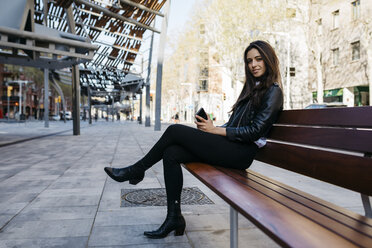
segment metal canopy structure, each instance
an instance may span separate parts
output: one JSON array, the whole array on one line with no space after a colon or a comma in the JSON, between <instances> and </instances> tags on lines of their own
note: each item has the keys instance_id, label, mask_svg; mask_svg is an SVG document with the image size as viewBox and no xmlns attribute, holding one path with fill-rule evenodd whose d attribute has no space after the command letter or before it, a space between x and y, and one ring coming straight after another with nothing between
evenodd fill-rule
<instances>
[{"instance_id":1,"label":"metal canopy structure","mask_svg":"<svg viewBox=\"0 0 372 248\"><path fill-rule=\"evenodd\" d=\"M34 22L34 7L31 0L20 0L16 1L8 0L3 0L7 3L3 3L6 7L0 17L0 63L14 64L44 68L56 69L68 67L76 64L88 62L93 59L93 51L99 48L98 46L92 45L90 40L80 36L65 32L63 32L38 24Z\"/></svg>"},{"instance_id":2,"label":"metal canopy structure","mask_svg":"<svg viewBox=\"0 0 372 248\"><path fill-rule=\"evenodd\" d=\"M64 78L71 78L73 95L73 118L79 120L80 84L84 94L99 92L99 95L112 92L112 90L123 92L140 93L143 86L149 86L144 81L139 73L132 70L144 38L145 31L149 30L156 34L161 32L154 27L155 16L160 16L167 20L167 15L159 12L168 0L15 0L4 0L7 7L0 16L0 63L15 64L44 68L44 72L49 74L48 69L55 70L72 66L72 71L63 70ZM80 125L76 126L74 121L74 134L79 134ZM162 27L161 37L167 31ZM161 42L164 47L165 35ZM45 88L48 80L45 76ZM146 90L146 98L150 97ZM62 73L53 73L54 76Z\"/></svg>"},{"instance_id":3,"label":"metal canopy structure","mask_svg":"<svg viewBox=\"0 0 372 248\"><path fill-rule=\"evenodd\" d=\"M145 31L148 30L159 33L160 31L151 26L156 16L164 16L159 12L166 0L67 0L35 0L35 23L42 24L46 21L47 26L64 32L68 30L68 15L70 14L75 24L75 34L86 38L99 47L94 53L93 59L87 63L80 64L80 78L82 87L88 86L94 91L101 91L106 89L106 86L114 84L115 88L124 91L130 90L131 92L136 93L143 87L144 83L140 75L136 72L131 71L142 44ZM140 84L140 87L126 87L134 83ZM125 80L126 76L131 75L132 81ZM71 13L68 13L67 9L72 9Z\"/></svg>"},{"instance_id":4,"label":"metal canopy structure","mask_svg":"<svg viewBox=\"0 0 372 248\"><path fill-rule=\"evenodd\" d=\"M142 43L145 31L149 30L157 33L161 32L152 26L155 16L165 17L160 11L167 0L16 0L6 0L7 12L11 13L12 19L7 15L0 16L0 63L13 64L53 69L60 69L76 64L80 64L82 88L88 85L94 90L103 90L108 85L115 84L115 88L134 91L136 87L124 87L128 84L139 83L143 86L143 81L138 72L132 72L131 69L134 64ZM124 80L128 74L132 75L132 81Z\"/></svg>"}]
</instances>

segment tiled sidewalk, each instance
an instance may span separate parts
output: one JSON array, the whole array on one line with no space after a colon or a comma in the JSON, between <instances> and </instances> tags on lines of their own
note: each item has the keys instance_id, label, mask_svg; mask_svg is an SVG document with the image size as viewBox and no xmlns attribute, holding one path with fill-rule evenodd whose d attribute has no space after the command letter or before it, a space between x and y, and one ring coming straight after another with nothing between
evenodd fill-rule
<instances>
[{"instance_id":1,"label":"tiled sidewalk","mask_svg":"<svg viewBox=\"0 0 372 248\"><path fill-rule=\"evenodd\" d=\"M103 170L104 166L122 167L135 162L150 149L165 129L165 124L160 132L153 131L153 127L145 127L134 122L102 122L90 125L82 123L81 136L72 136L72 123L58 123L45 132L42 123L34 123L32 127L12 126L3 126L0 122L0 132L6 132L8 142L21 138L59 132L59 134L6 146L0 147L0 247L147 247L168 247L181 248L192 247L209 248L229 247L229 206L189 173L184 170L184 187L197 187L213 201L214 205L184 205L182 209L187 223L186 235L177 237L170 235L164 239L154 240L143 237L143 231L157 228L164 220L167 208L158 206L138 207L120 207L120 189L143 189L164 187L163 175L161 162L147 171L145 180L136 186L115 182L106 176ZM292 185L342 206L363 213L360 198L357 194L259 163L254 163L251 168L285 183ZM239 247L274 247L278 246L244 218L239 216ZM21 131L12 135L14 130Z\"/></svg>"}]
</instances>

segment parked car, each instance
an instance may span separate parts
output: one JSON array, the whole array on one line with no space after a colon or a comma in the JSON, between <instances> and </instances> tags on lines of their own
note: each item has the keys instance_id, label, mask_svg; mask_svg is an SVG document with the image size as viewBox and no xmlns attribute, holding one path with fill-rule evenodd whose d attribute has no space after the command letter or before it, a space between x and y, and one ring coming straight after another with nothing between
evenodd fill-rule
<instances>
[{"instance_id":1,"label":"parked car","mask_svg":"<svg viewBox=\"0 0 372 248\"><path fill-rule=\"evenodd\" d=\"M50 115L50 120L59 121L61 119L60 116L61 115L52 115L51 117Z\"/></svg>"},{"instance_id":2,"label":"parked car","mask_svg":"<svg viewBox=\"0 0 372 248\"><path fill-rule=\"evenodd\" d=\"M72 120L72 115L71 111L66 111L65 114L66 120ZM60 112L61 116L61 119L63 119L63 111Z\"/></svg>"},{"instance_id":3,"label":"parked car","mask_svg":"<svg viewBox=\"0 0 372 248\"><path fill-rule=\"evenodd\" d=\"M315 103L311 104L304 108L307 109L313 109L326 108L343 107L347 107L346 105L340 102L334 102L330 103L321 103L323 104Z\"/></svg>"}]
</instances>

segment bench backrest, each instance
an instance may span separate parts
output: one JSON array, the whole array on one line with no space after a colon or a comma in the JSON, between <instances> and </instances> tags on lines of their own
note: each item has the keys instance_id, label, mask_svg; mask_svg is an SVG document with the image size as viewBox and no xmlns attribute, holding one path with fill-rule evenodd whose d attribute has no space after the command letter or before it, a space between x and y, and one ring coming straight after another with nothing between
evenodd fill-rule
<instances>
[{"instance_id":1,"label":"bench backrest","mask_svg":"<svg viewBox=\"0 0 372 248\"><path fill-rule=\"evenodd\" d=\"M270 133L267 145L258 152L256 159L263 162L314 178L336 185L368 195L372 195L372 107L355 107L351 108L336 108L293 110L283 111Z\"/></svg>"}]
</instances>

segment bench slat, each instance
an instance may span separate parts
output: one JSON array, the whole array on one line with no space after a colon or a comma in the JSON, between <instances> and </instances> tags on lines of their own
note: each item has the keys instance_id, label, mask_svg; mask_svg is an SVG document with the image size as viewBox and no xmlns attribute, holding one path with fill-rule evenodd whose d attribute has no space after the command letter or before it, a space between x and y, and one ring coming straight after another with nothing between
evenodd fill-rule
<instances>
[{"instance_id":1,"label":"bench slat","mask_svg":"<svg viewBox=\"0 0 372 248\"><path fill-rule=\"evenodd\" d=\"M332 152L318 150L290 145L268 142L266 146L260 149L255 159L265 163L271 164L288 170L308 176L349 189L368 195L372 195L372 158L360 157Z\"/></svg>"},{"instance_id":2,"label":"bench slat","mask_svg":"<svg viewBox=\"0 0 372 248\"><path fill-rule=\"evenodd\" d=\"M351 236L359 242L365 241L372 242L372 220L360 215L351 213L346 210L301 191L275 181L250 170L246 171L242 170L241 171L228 169L224 168L216 167L217 169L230 176L237 179L240 182L253 188L262 193L293 210L305 216L323 226L347 238ZM359 243L365 246L367 246L367 243ZM370 238L365 239L365 235Z\"/></svg>"},{"instance_id":3,"label":"bench slat","mask_svg":"<svg viewBox=\"0 0 372 248\"><path fill-rule=\"evenodd\" d=\"M372 153L372 131L366 130L361 130L338 128L322 128L304 127L274 126L271 130L270 135L270 139L316 146L332 148L345 150L366 153Z\"/></svg>"},{"instance_id":4,"label":"bench slat","mask_svg":"<svg viewBox=\"0 0 372 248\"><path fill-rule=\"evenodd\" d=\"M231 177L209 165L198 163L190 163L185 166L188 170L228 203L257 226L280 245L284 247L358 247L354 244L347 240L299 213L283 205L264 194L249 186L241 184L239 181Z\"/></svg>"},{"instance_id":5,"label":"bench slat","mask_svg":"<svg viewBox=\"0 0 372 248\"><path fill-rule=\"evenodd\" d=\"M311 202L316 202L318 210L325 209L325 215L329 212L340 214L348 218L354 222L356 221L369 226L372 227L372 219L361 215L354 212L338 206L319 198L294 188L262 175L249 169L245 170L247 171L242 171L238 173L245 175L248 171L250 175L251 175L257 178L257 180L262 180L263 184L266 181L270 183L270 184L274 184L280 188L286 190L286 195L293 197L294 200L302 202L307 205L312 206ZM372 230L369 230L367 234L372 236ZM350 222L346 220L345 224L350 224ZM339 217L338 215L334 218L336 219ZM327 211L329 209L332 211Z\"/></svg>"},{"instance_id":6,"label":"bench slat","mask_svg":"<svg viewBox=\"0 0 372 248\"><path fill-rule=\"evenodd\" d=\"M342 108L307 109L303 110L287 110L282 112L279 117L277 123L282 124L302 125L337 126L353 127L357 127L372 128L372 106L366 106L364 107Z\"/></svg>"}]
</instances>

